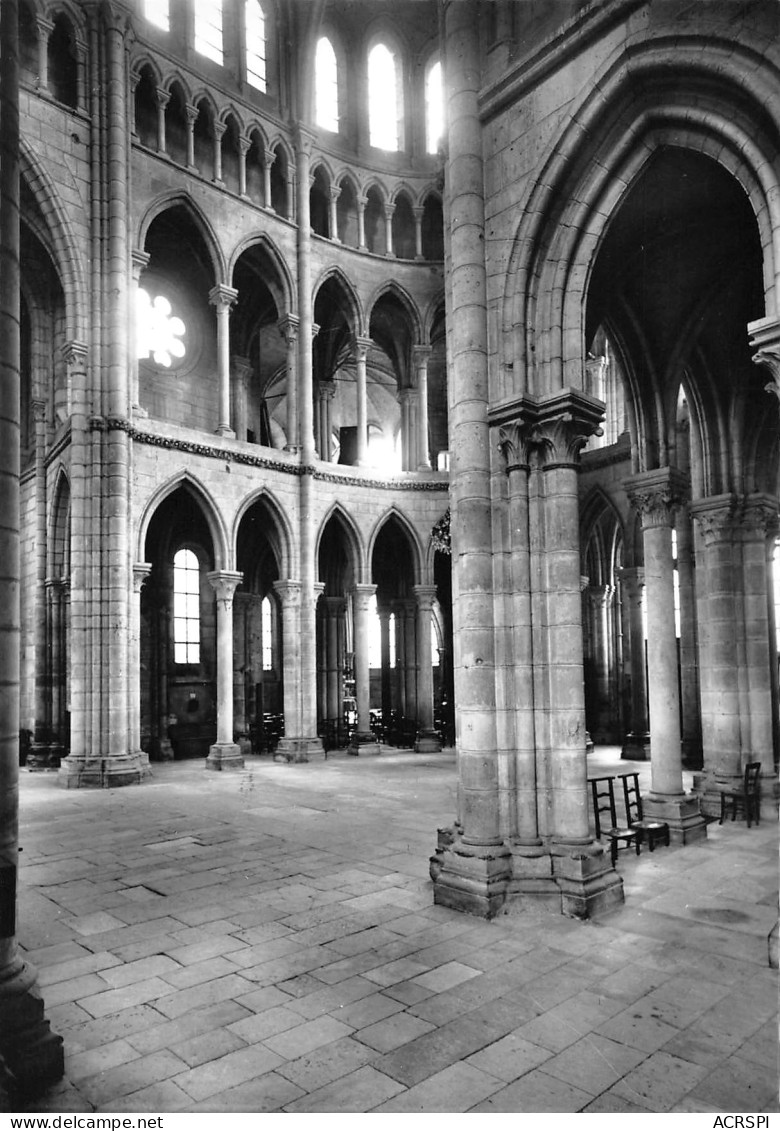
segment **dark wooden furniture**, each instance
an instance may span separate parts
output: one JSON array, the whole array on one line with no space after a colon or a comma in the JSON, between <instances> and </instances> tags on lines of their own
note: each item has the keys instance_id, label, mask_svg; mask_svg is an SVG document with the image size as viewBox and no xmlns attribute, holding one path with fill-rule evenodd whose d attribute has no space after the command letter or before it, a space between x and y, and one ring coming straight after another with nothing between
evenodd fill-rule
<instances>
[{"instance_id":1,"label":"dark wooden furniture","mask_svg":"<svg viewBox=\"0 0 780 1131\"><path fill-rule=\"evenodd\" d=\"M605 838L609 841L612 866L616 864L618 851L621 846L628 847L633 844L638 856L640 852L642 835L640 831L632 828L628 824L618 825L614 788L614 781L612 777L590 779L594 811L596 835L598 839Z\"/></svg>"},{"instance_id":2,"label":"dark wooden furniture","mask_svg":"<svg viewBox=\"0 0 780 1131\"><path fill-rule=\"evenodd\" d=\"M737 806L741 804L745 813L748 828L751 828L751 820L754 816L756 825L760 825L760 788L761 762L750 762L745 768L743 781L741 786L724 788L722 782L720 788L721 803L720 814L720 825L724 819L727 800L731 799L732 807L732 822L736 817Z\"/></svg>"},{"instance_id":3,"label":"dark wooden furniture","mask_svg":"<svg viewBox=\"0 0 780 1131\"><path fill-rule=\"evenodd\" d=\"M669 846L670 840L670 833L668 823L652 818L644 816L638 774L634 772L616 775L622 783L627 821L630 827L639 831L641 835L642 842L647 842L652 853L657 842L662 842L665 846Z\"/></svg>"}]
</instances>

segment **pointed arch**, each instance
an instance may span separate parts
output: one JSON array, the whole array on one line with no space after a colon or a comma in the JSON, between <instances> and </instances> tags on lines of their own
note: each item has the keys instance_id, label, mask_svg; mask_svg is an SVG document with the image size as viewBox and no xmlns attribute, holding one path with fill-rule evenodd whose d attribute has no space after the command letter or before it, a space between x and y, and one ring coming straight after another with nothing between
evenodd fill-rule
<instances>
[{"instance_id":1,"label":"pointed arch","mask_svg":"<svg viewBox=\"0 0 780 1131\"><path fill-rule=\"evenodd\" d=\"M199 478L187 470L181 469L154 490L152 494L143 505L139 513L136 541L136 561L144 561L146 540L150 522L155 513L163 502L180 488L187 490L201 510L211 536L214 552L216 570L232 569L232 543L215 499Z\"/></svg>"},{"instance_id":2,"label":"pointed arch","mask_svg":"<svg viewBox=\"0 0 780 1131\"><path fill-rule=\"evenodd\" d=\"M231 543L234 559L237 554L238 535L243 519L255 505L262 504L274 523L276 537L268 538L277 554L279 574L282 579L292 577L294 556L294 533L284 508L279 502L273 492L262 486L245 498L242 502L233 520Z\"/></svg>"},{"instance_id":3,"label":"pointed arch","mask_svg":"<svg viewBox=\"0 0 780 1131\"><path fill-rule=\"evenodd\" d=\"M341 291L352 321L352 332L357 335L364 334L366 325L360 299L356 289L341 267L336 265L332 265L324 269L312 288L313 305L322 289L327 284L333 284Z\"/></svg>"},{"instance_id":4,"label":"pointed arch","mask_svg":"<svg viewBox=\"0 0 780 1131\"><path fill-rule=\"evenodd\" d=\"M376 305L383 297L392 295L401 304L410 320L410 327L416 344L423 344L423 321L418 308L410 293L400 284L395 280L387 280L380 284L370 297L367 304L367 323L370 327L371 315Z\"/></svg>"},{"instance_id":5,"label":"pointed arch","mask_svg":"<svg viewBox=\"0 0 780 1131\"><path fill-rule=\"evenodd\" d=\"M232 284L236 267L244 253L254 248L260 249L270 262L278 277L265 277L264 281L273 296L281 316L285 313L294 314L296 309L296 289L285 259L271 237L266 232L259 235L254 234L246 237L233 249L230 257L227 275Z\"/></svg>"},{"instance_id":6,"label":"pointed arch","mask_svg":"<svg viewBox=\"0 0 780 1131\"><path fill-rule=\"evenodd\" d=\"M49 252L60 279L65 300L66 340L86 342L88 337L87 291L84 268L76 250L79 245L72 228L71 223L50 177L23 136L20 140L20 177L31 193L46 224L46 237L42 241Z\"/></svg>"},{"instance_id":7,"label":"pointed arch","mask_svg":"<svg viewBox=\"0 0 780 1131\"><path fill-rule=\"evenodd\" d=\"M210 260L215 282L226 283L228 278L227 268L224 256L213 228L203 212L188 194L180 191L172 190L162 194L151 202L141 220L138 230L138 247L144 248L149 228L154 220L163 213L177 207L181 207L198 230L203 239Z\"/></svg>"},{"instance_id":8,"label":"pointed arch","mask_svg":"<svg viewBox=\"0 0 780 1131\"><path fill-rule=\"evenodd\" d=\"M359 527L353 518L340 502L334 502L323 517L318 529L314 547L315 561L319 564L321 546L323 537L329 525L333 523L339 527L344 536L345 544L351 553L351 562L356 582L363 583L367 580L367 561L365 544Z\"/></svg>"},{"instance_id":9,"label":"pointed arch","mask_svg":"<svg viewBox=\"0 0 780 1131\"><path fill-rule=\"evenodd\" d=\"M396 505L391 505L377 520L369 536L367 551L367 558L370 567L372 562L377 540L384 529L391 523L396 523L402 530L408 541L408 547L411 553L414 578L414 584L421 584L423 579L423 564L425 560L425 553L420 541L419 534L407 516Z\"/></svg>"}]
</instances>

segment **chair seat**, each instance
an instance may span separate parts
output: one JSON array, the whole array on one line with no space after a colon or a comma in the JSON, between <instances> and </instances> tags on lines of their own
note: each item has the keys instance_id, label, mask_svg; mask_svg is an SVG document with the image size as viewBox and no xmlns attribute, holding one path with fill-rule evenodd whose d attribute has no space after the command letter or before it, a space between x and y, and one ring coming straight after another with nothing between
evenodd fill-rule
<instances>
[{"instance_id":1,"label":"chair seat","mask_svg":"<svg viewBox=\"0 0 780 1131\"><path fill-rule=\"evenodd\" d=\"M651 852L653 851L656 842L661 841L668 847L670 843L670 835L668 823L650 818L644 818L631 823L631 828L639 832L643 839L646 838Z\"/></svg>"}]
</instances>

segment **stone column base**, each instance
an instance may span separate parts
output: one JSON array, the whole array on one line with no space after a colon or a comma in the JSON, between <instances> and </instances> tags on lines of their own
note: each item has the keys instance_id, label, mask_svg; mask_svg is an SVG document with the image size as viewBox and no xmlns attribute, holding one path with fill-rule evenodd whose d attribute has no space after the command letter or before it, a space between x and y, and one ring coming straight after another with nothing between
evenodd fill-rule
<instances>
[{"instance_id":1,"label":"stone column base","mask_svg":"<svg viewBox=\"0 0 780 1131\"><path fill-rule=\"evenodd\" d=\"M205 763L205 768L212 771L229 770L239 770L244 768L244 760L239 746L234 743L216 743L210 747Z\"/></svg>"},{"instance_id":2,"label":"stone column base","mask_svg":"<svg viewBox=\"0 0 780 1131\"><path fill-rule=\"evenodd\" d=\"M665 795L649 793L643 799L643 816L666 822L669 826L671 843L686 845L706 838L706 822L702 814L698 796L694 793L675 795Z\"/></svg>"},{"instance_id":3,"label":"stone column base","mask_svg":"<svg viewBox=\"0 0 780 1131\"><path fill-rule=\"evenodd\" d=\"M81 788L96 787L111 788L140 783L148 772L141 762L141 751L132 753L108 755L101 757L89 756L85 757L70 755L62 760L58 773L58 783L65 788Z\"/></svg>"},{"instance_id":4,"label":"stone column base","mask_svg":"<svg viewBox=\"0 0 780 1131\"><path fill-rule=\"evenodd\" d=\"M48 1020L44 1016L44 1004L36 987L36 974L33 967L17 958L8 969L0 972L0 1015L2 1022L0 1029L0 1054L12 1076L11 1082L6 1084L10 1099L19 1105L41 1095L44 1091L62 1078L64 1070L62 1038L51 1032Z\"/></svg>"},{"instance_id":5,"label":"stone column base","mask_svg":"<svg viewBox=\"0 0 780 1131\"><path fill-rule=\"evenodd\" d=\"M650 737L649 733L634 732L627 734L621 753L621 759L641 761L646 761L650 759Z\"/></svg>"},{"instance_id":6,"label":"stone column base","mask_svg":"<svg viewBox=\"0 0 780 1131\"><path fill-rule=\"evenodd\" d=\"M551 847L553 875L560 891L560 911L566 916L581 919L586 919L605 912L624 902L623 881L612 866L601 845L592 843L576 846L552 843Z\"/></svg>"},{"instance_id":7,"label":"stone column base","mask_svg":"<svg viewBox=\"0 0 780 1131\"><path fill-rule=\"evenodd\" d=\"M601 846L591 843L583 845L514 845L476 846L464 844L459 827L439 830L438 845L430 864L435 903L491 919L499 912L507 914L520 913L531 907L584 920L607 911L624 902L623 882L611 865Z\"/></svg>"},{"instance_id":8,"label":"stone column base","mask_svg":"<svg viewBox=\"0 0 780 1131\"><path fill-rule=\"evenodd\" d=\"M438 843L435 855L430 858L430 873L434 886L434 900L436 904L490 919L503 909L512 868L512 856L510 848L504 843L493 846L476 846L463 843L460 830L456 827L438 830Z\"/></svg>"},{"instance_id":9,"label":"stone column base","mask_svg":"<svg viewBox=\"0 0 780 1131\"><path fill-rule=\"evenodd\" d=\"M30 772L51 771L58 769L65 754L63 743L37 743L33 742L29 748L26 761L26 767Z\"/></svg>"},{"instance_id":10,"label":"stone column base","mask_svg":"<svg viewBox=\"0 0 780 1131\"><path fill-rule=\"evenodd\" d=\"M304 763L314 760L326 758L321 739L317 736L309 737L284 737L280 739L273 757L275 761L279 761L291 763Z\"/></svg>"},{"instance_id":11,"label":"stone column base","mask_svg":"<svg viewBox=\"0 0 780 1131\"><path fill-rule=\"evenodd\" d=\"M377 741L375 736L370 732L356 732L352 736L348 748L348 753L353 756L358 756L379 755L381 751L380 745Z\"/></svg>"},{"instance_id":12,"label":"stone column base","mask_svg":"<svg viewBox=\"0 0 780 1131\"><path fill-rule=\"evenodd\" d=\"M415 752L424 753L440 752L442 748L438 734L434 731L430 730L424 730L419 733L414 746Z\"/></svg>"}]
</instances>

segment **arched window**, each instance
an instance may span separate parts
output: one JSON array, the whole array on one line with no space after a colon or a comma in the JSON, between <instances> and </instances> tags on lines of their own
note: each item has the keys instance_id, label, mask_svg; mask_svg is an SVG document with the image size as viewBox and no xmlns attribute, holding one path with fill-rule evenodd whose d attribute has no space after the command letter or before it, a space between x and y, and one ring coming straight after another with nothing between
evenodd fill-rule
<instances>
[{"instance_id":1,"label":"arched window","mask_svg":"<svg viewBox=\"0 0 780 1131\"><path fill-rule=\"evenodd\" d=\"M169 4L169 0L144 0L144 17L153 25L166 32L170 31Z\"/></svg>"},{"instance_id":2,"label":"arched window","mask_svg":"<svg viewBox=\"0 0 780 1131\"><path fill-rule=\"evenodd\" d=\"M249 85L263 92L267 90L266 59L266 43L265 16L261 3L257 0L245 0L244 18L245 22L245 44L246 80Z\"/></svg>"},{"instance_id":3,"label":"arched window","mask_svg":"<svg viewBox=\"0 0 780 1131\"><path fill-rule=\"evenodd\" d=\"M48 41L48 64L49 88L54 98L72 108L76 108L78 95L78 72L77 53L74 33L70 22L64 14L60 13L55 19L53 28Z\"/></svg>"},{"instance_id":4,"label":"arched window","mask_svg":"<svg viewBox=\"0 0 780 1131\"><path fill-rule=\"evenodd\" d=\"M195 51L221 65L223 61L223 25L222 0L195 0L194 9L194 43Z\"/></svg>"},{"instance_id":5,"label":"arched window","mask_svg":"<svg viewBox=\"0 0 780 1131\"><path fill-rule=\"evenodd\" d=\"M181 549L174 555L174 582L173 586L174 598L174 661L178 664L198 664L200 660L200 573L198 560L193 550Z\"/></svg>"},{"instance_id":6,"label":"arched window","mask_svg":"<svg viewBox=\"0 0 780 1131\"><path fill-rule=\"evenodd\" d=\"M339 107L338 68L335 50L330 40L326 37L322 37L317 41L315 64L315 120L318 127L337 133L339 129Z\"/></svg>"},{"instance_id":7,"label":"arched window","mask_svg":"<svg viewBox=\"0 0 780 1131\"><path fill-rule=\"evenodd\" d=\"M368 60L369 138L371 146L397 152L401 146L401 135L403 122L402 101L402 86L399 62L395 53L384 43L378 43L369 51Z\"/></svg>"},{"instance_id":8,"label":"arched window","mask_svg":"<svg viewBox=\"0 0 780 1131\"><path fill-rule=\"evenodd\" d=\"M262 602L261 609L262 657L262 665L263 671L271 671L274 667L274 637L273 610L270 598L266 596Z\"/></svg>"},{"instance_id":9,"label":"arched window","mask_svg":"<svg viewBox=\"0 0 780 1131\"><path fill-rule=\"evenodd\" d=\"M431 154L436 154L444 133L443 75L441 62L437 60L427 70L425 85L426 126L426 153Z\"/></svg>"}]
</instances>

